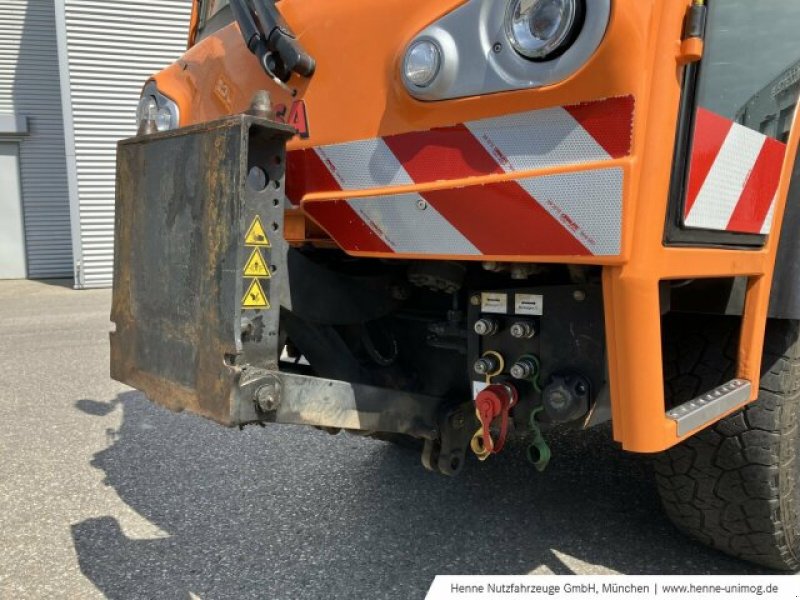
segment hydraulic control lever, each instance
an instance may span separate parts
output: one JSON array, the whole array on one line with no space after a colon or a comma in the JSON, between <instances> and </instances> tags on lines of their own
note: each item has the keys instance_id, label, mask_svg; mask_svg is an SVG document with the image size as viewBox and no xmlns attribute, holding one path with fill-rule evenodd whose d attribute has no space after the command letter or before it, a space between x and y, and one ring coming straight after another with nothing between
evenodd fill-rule
<instances>
[{"instance_id":1,"label":"hydraulic control lever","mask_svg":"<svg viewBox=\"0 0 800 600\"><path fill-rule=\"evenodd\" d=\"M238 24L246 46L258 59L263 69L276 82L284 88L293 71L306 78L314 74L315 60L305 52L292 34L279 12L269 0L230 0L231 9Z\"/></svg>"}]
</instances>

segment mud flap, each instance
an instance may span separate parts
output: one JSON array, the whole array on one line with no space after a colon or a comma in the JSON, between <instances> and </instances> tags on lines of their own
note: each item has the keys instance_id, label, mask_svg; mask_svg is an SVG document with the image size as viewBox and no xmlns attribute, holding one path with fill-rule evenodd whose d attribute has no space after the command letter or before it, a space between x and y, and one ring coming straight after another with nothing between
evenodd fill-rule
<instances>
[{"instance_id":1,"label":"mud flap","mask_svg":"<svg viewBox=\"0 0 800 600\"><path fill-rule=\"evenodd\" d=\"M228 426L259 420L251 398L242 398L241 388L254 370L278 371L280 292L284 277L286 249L283 236L285 143L295 132L290 128L252 116L240 115L196 126L122 141L118 148L114 290L111 318L117 328L111 335L111 377L145 392L155 402L176 411L189 410Z\"/></svg>"}]
</instances>

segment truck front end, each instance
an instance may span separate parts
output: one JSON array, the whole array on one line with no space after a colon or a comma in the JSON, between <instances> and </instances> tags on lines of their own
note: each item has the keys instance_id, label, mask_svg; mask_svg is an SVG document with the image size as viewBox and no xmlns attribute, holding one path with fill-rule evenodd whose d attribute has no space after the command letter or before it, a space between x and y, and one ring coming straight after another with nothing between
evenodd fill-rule
<instances>
[{"instance_id":1,"label":"truck front end","mask_svg":"<svg viewBox=\"0 0 800 600\"><path fill-rule=\"evenodd\" d=\"M426 468L453 476L471 453L486 461L516 435L529 440L528 457L539 471L550 461L546 432L556 426L586 429L611 420L615 440L629 451L652 453L672 448L757 399L770 294L800 130L794 126L800 51L793 35L766 9L739 2L672 0L384 0L374 5L353 0L203 0L195 4L188 52L146 84L140 105L140 135L120 143L111 373L171 409L192 411L230 426L272 422L302 424L388 439L418 439ZM670 357L664 339L671 319L676 313L727 313L735 324L732 370L690 386L669 386ZM770 0L778 8L800 18L790 3ZM743 57L732 69L729 57L734 43ZM758 58L767 44L774 60Z\"/></svg>"}]
</instances>

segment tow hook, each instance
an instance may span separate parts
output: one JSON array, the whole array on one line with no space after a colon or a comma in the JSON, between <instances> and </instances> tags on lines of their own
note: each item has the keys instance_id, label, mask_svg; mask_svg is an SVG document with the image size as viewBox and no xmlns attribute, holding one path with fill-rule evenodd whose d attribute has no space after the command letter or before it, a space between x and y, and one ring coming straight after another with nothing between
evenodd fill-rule
<instances>
[{"instance_id":1,"label":"tow hook","mask_svg":"<svg viewBox=\"0 0 800 600\"><path fill-rule=\"evenodd\" d=\"M499 453L504 447L507 435L510 409L518 403L518 391L510 384L492 384L480 392L475 399L476 415L481 425L472 438L470 446L475 455L482 461L487 459L490 455ZM492 438L491 425L499 417L500 425L499 434L496 440Z\"/></svg>"}]
</instances>

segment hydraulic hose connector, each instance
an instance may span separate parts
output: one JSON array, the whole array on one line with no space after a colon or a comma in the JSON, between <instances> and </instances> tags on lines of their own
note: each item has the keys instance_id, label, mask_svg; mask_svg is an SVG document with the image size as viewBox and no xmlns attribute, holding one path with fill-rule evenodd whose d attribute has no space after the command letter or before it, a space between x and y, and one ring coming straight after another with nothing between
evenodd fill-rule
<instances>
[{"instance_id":1,"label":"hydraulic hose connector","mask_svg":"<svg viewBox=\"0 0 800 600\"><path fill-rule=\"evenodd\" d=\"M499 453L503 449L507 435L510 409L518 403L518 392L512 385L494 384L489 386L479 393L475 400L476 414L481 425L474 435L471 441L471 449L480 460L486 460L490 455ZM492 437L491 426L496 419L500 419L499 428L499 433L496 440Z\"/></svg>"}]
</instances>

